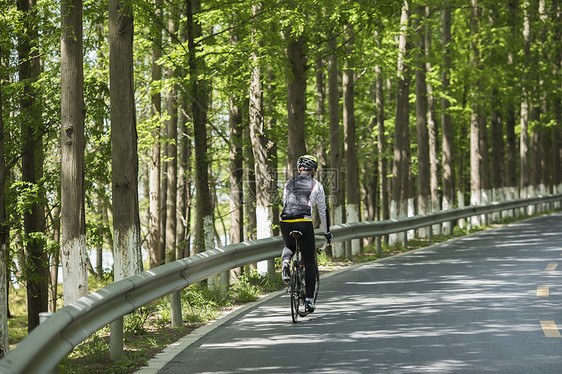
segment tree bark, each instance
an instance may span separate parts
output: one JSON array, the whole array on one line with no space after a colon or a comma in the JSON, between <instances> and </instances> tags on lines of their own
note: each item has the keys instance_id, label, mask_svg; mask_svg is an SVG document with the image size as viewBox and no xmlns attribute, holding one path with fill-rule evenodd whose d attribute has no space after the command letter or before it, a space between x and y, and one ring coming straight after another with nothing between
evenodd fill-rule
<instances>
[{"instance_id":1,"label":"tree bark","mask_svg":"<svg viewBox=\"0 0 562 374\"><path fill-rule=\"evenodd\" d=\"M61 5L61 24L62 28L61 47L61 244L63 279L63 292L64 304L67 305L88 294L88 273L85 262L87 258L84 189L85 168L84 163L85 142L84 133L84 118L85 112L83 94L82 17L82 0L62 0Z\"/></svg>"},{"instance_id":2,"label":"tree bark","mask_svg":"<svg viewBox=\"0 0 562 374\"><path fill-rule=\"evenodd\" d=\"M109 0L109 7L110 85L110 109L111 131L113 220L114 274L115 281L129 277L142 271L141 241L138 198L138 165L136 119L133 74L133 14L130 6L117 0Z\"/></svg>"}]
</instances>

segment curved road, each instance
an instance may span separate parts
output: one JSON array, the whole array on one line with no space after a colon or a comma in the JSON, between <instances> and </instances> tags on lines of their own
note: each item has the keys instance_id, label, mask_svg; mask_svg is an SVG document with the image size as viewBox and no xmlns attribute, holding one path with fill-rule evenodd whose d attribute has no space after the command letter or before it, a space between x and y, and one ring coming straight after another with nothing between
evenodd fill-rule
<instances>
[{"instance_id":1,"label":"curved road","mask_svg":"<svg viewBox=\"0 0 562 374\"><path fill-rule=\"evenodd\" d=\"M562 328L562 263L562 214L558 213L513 224L382 260L353 267L322 278L317 312L292 324L288 297L284 292L276 293L257 303L241 309L193 335L150 362L149 367L142 369L137 373L296 373L300 372L333 373L562 373L562 341L558 327Z\"/></svg>"}]
</instances>

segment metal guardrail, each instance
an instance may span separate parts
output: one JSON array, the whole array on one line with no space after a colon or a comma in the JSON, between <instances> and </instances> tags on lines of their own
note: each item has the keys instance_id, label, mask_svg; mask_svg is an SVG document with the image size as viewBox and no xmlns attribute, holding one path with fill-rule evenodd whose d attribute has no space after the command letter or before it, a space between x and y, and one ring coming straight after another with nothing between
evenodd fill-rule
<instances>
[{"instance_id":1,"label":"metal guardrail","mask_svg":"<svg viewBox=\"0 0 562 374\"><path fill-rule=\"evenodd\" d=\"M235 244L208 251L145 271L129 278L113 283L62 308L37 327L0 361L0 373L13 374L48 373L75 347L100 329L117 319L152 301L170 294L207 278L215 274L251 263L278 257L283 247L282 237L274 237ZM472 206L394 220L361 222L337 225L332 227L332 232L338 242L390 234L457 220L473 216L520 208L532 205L561 202L562 194L497 203L485 206Z\"/></svg>"}]
</instances>

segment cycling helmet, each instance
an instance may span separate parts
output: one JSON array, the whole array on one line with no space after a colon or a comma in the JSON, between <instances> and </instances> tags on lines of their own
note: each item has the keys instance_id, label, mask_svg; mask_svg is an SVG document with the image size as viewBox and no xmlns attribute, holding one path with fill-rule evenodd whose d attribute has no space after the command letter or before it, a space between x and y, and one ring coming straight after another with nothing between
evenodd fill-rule
<instances>
[{"instance_id":1,"label":"cycling helmet","mask_svg":"<svg viewBox=\"0 0 562 374\"><path fill-rule=\"evenodd\" d=\"M311 155L303 155L302 157L301 155L297 161L297 168L299 171L302 167L305 170L310 171L317 168L318 167L318 163L317 158Z\"/></svg>"}]
</instances>

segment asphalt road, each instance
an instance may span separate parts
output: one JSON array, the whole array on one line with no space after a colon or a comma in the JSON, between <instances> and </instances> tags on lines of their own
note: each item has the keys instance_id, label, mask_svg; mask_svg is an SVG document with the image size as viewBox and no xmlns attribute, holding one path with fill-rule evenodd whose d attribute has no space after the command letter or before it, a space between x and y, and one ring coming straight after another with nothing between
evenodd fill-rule
<instances>
[{"instance_id":1,"label":"asphalt road","mask_svg":"<svg viewBox=\"0 0 562 374\"><path fill-rule=\"evenodd\" d=\"M242 309L203 331L180 343L139 373L342 373L562 373L562 341L558 327L562 328L562 264L562 213L521 222L379 261L357 266L321 279L320 293L316 312L294 324L291 319L289 297L283 292L272 295L265 300Z\"/></svg>"}]
</instances>

